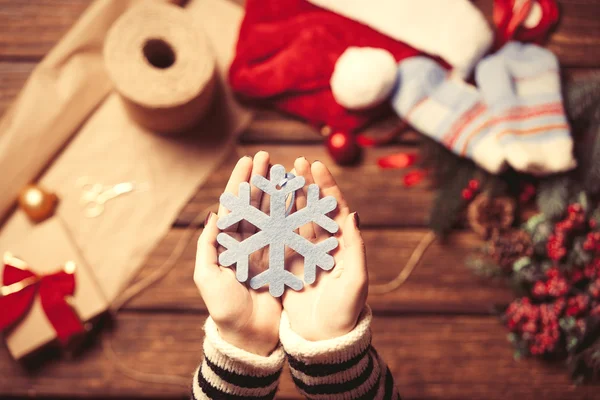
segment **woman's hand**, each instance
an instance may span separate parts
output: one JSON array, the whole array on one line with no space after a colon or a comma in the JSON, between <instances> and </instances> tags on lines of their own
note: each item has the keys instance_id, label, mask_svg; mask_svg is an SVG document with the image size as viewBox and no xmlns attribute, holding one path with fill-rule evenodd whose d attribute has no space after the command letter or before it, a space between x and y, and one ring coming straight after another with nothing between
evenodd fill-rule
<instances>
[{"instance_id":1,"label":"woman's hand","mask_svg":"<svg viewBox=\"0 0 600 400\"><path fill-rule=\"evenodd\" d=\"M211 213L207 219L204 230L199 239L194 279L211 316L218 328L221 337L230 344L247 351L260 355L267 356L275 349L279 341L279 326L282 309L280 300L271 296L266 288L252 290L245 284L237 281L234 269L219 266L218 262L219 246L216 240L218 233L217 220L229 212L221 205L217 215ZM249 182L251 177L257 174L267 177L270 162L269 153L259 151L254 158L246 157L239 160L232 173L225 191L237 195L240 182ZM249 264L250 276L254 276L268 268L268 248L252 253ZM224 230L237 240L242 240L255 233L256 228L244 220L238 224ZM251 186L251 204L268 214L269 204L268 196L255 187Z\"/></svg>"},{"instance_id":2,"label":"woman's hand","mask_svg":"<svg viewBox=\"0 0 600 400\"><path fill-rule=\"evenodd\" d=\"M283 306L288 315L292 329L303 338L310 341L324 340L341 336L353 330L365 305L368 289L368 275L366 265L364 244L359 229L359 219L356 213L350 214L348 206L332 175L325 165L318 161L311 164L303 157L297 159L294 164L295 174L306 178L306 184L302 191L297 191L296 208L300 209L306 206L306 191L309 184L316 183L320 188L322 197L331 195L335 197L338 205L332 216L339 226L339 230L336 235L339 241L338 247L333 253L336 265L330 272L318 271L315 283L306 286L300 291L286 290L283 299ZM313 242L320 242L331 235L316 224L310 223L300 228L300 234ZM286 267L297 276L303 276L303 259L297 254L286 260Z\"/></svg>"}]
</instances>

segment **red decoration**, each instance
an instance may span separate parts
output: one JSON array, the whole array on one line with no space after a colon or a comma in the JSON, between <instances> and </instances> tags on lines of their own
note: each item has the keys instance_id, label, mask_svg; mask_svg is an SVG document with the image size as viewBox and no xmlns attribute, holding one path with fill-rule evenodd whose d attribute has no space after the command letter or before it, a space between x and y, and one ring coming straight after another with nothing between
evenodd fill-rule
<instances>
[{"instance_id":1,"label":"red decoration","mask_svg":"<svg viewBox=\"0 0 600 400\"><path fill-rule=\"evenodd\" d=\"M480 184L478 180L474 179L471 179L468 184L468 188L473 191L476 192L480 189Z\"/></svg>"},{"instance_id":2,"label":"red decoration","mask_svg":"<svg viewBox=\"0 0 600 400\"><path fill-rule=\"evenodd\" d=\"M338 164L343 165L351 164L357 161L361 154L361 149L357 143L354 135L346 132L335 132L327 137L327 147L331 156Z\"/></svg>"},{"instance_id":3,"label":"red decoration","mask_svg":"<svg viewBox=\"0 0 600 400\"><path fill-rule=\"evenodd\" d=\"M474 196L474 194L473 190L466 188L462 190L461 195L462 198L467 201L471 200Z\"/></svg>"},{"instance_id":4,"label":"red decoration","mask_svg":"<svg viewBox=\"0 0 600 400\"><path fill-rule=\"evenodd\" d=\"M55 330L60 343L64 345L76 334L86 331L75 312L68 303L66 298L74 294L76 285L74 271L62 270L49 275L39 276L27 269L22 261L11 257L6 257L3 273L3 295L0 299L0 331L4 331L13 326L26 316L37 294L38 295L43 309L49 321ZM18 289L11 290L14 286Z\"/></svg>"},{"instance_id":5,"label":"red decoration","mask_svg":"<svg viewBox=\"0 0 600 400\"><path fill-rule=\"evenodd\" d=\"M427 171L422 169L417 169L408 173L404 176L403 181L404 186L409 187L415 186L416 185L420 183L425 179L427 175Z\"/></svg>"},{"instance_id":6,"label":"red decoration","mask_svg":"<svg viewBox=\"0 0 600 400\"><path fill-rule=\"evenodd\" d=\"M399 153L379 158L377 162L379 166L384 169L400 169L407 168L415 164L417 160L417 153Z\"/></svg>"},{"instance_id":7,"label":"red decoration","mask_svg":"<svg viewBox=\"0 0 600 400\"><path fill-rule=\"evenodd\" d=\"M520 2L516 0L494 0L493 20L497 28L496 33L496 41L495 48L497 49L503 46L507 42L513 39L524 42L543 43L552 29L558 21L559 17L559 10L555 0L527 0ZM528 28L522 25L535 7L539 7L541 11L541 16L539 22L534 27Z\"/></svg>"},{"instance_id":8,"label":"red decoration","mask_svg":"<svg viewBox=\"0 0 600 400\"><path fill-rule=\"evenodd\" d=\"M519 202L522 204L526 204L528 203L535 197L536 193L536 188L534 184L528 183L523 186L520 194L519 195Z\"/></svg>"},{"instance_id":9,"label":"red decoration","mask_svg":"<svg viewBox=\"0 0 600 400\"><path fill-rule=\"evenodd\" d=\"M391 143L395 140L398 136L409 128L409 124L405 121L401 121L398 125L391 129L383 135L375 136L377 137L368 136L364 133L362 133L357 136L357 143L362 147L370 147L379 146Z\"/></svg>"},{"instance_id":10,"label":"red decoration","mask_svg":"<svg viewBox=\"0 0 600 400\"><path fill-rule=\"evenodd\" d=\"M302 118L318 128L327 125L333 129L354 132L390 109L386 105L372 110L360 111L349 111L337 103L332 94L329 83L336 61L347 48L352 46L381 48L390 51L397 61L420 54L418 50L382 34L362 24L316 6L304 0L246 0L246 13L240 29L235 58L230 67L229 80L234 91L245 98L262 99L279 109Z\"/></svg>"}]
</instances>

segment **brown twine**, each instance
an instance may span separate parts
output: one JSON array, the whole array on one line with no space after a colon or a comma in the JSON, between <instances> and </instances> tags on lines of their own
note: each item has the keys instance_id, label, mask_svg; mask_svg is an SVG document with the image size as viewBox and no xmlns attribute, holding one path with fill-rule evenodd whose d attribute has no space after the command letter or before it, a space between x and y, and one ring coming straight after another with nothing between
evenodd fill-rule
<instances>
[{"instance_id":1,"label":"brown twine","mask_svg":"<svg viewBox=\"0 0 600 400\"><path fill-rule=\"evenodd\" d=\"M436 234L432 231L428 231L423 237L413 251L408 261L396 277L390 281L384 284L379 284L369 285L369 294L381 295L389 293L397 289L405 283L419 264L428 248L436 239Z\"/></svg>"}]
</instances>

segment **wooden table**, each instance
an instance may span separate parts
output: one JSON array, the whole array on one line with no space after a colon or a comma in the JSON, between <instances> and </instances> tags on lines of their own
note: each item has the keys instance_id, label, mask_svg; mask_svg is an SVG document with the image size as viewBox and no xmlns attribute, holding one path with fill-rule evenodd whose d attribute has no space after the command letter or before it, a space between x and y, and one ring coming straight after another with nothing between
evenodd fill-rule
<instances>
[{"instance_id":1,"label":"wooden table","mask_svg":"<svg viewBox=\"0 0 600 400\"><path fill-rule=\"evenodd\" d=\"M512 346L506 339L507 332L490 312L493 305L510 301L512 292L501 283L492 283L476 278L464 265L465 256L480 243L472 233L457 232L444 244L435 243L426 254L420 266L401 289L382 296L372 296L368 299L376 315L373 326L375 346L387 361L405 399L497 399L516 398L583 399L600 398L598 386L577 387L571 384L563 366L543 364L535 360L514 361ZM369 255L370 280L375 283L385 283L395 276L426 231L425 223L432 200L432 192L425 189L405 189L401 183L401 172L378 169L374 161L380 156L414 148L414 136L391 146L367 150L364 162L358 167L340 168L331 162L317 134L307 125L268 111L259 111L255 121L243 135L237 147L237 155L252 154L261 149L268 150L275 162L290 166L297 156L324 161L330 165L351 206L359 212ZM190 375L201 359L202 325L208 313L192 281L195 247L192 243L186 250L180 264L165 279L136 298L118 315L112 345L125 366L150 373ZM11 359L5 349L0 349L0 398L18 398L33 396L51 398L186 398L189 391L184 387L144 383L123 376L105 356L99 344L75 359L47 361L33 372L27 372ZM88 5L90 0L0 0L0 114L17 95L30 72ZM561 0L562 21L549 46L560 57L567 78L600 67L600 0ZM221 192L236 155L232 154L227 163L208 180L185 208L170 232L151 254L142 272L142 277L148 274L169 255L175 243L198 212L212 204ZM298 398L290 378L285 373L278 398ZM476 4L490 17L493 0L476 0Z\"/></svg>"}]
</instances>

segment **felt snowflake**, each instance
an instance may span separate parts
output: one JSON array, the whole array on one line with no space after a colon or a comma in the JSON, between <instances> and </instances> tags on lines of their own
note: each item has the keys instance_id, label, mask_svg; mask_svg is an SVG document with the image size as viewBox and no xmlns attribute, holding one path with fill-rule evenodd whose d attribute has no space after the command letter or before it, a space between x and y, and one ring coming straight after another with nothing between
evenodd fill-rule
<instances>
[{"instance_id":1,"label":"felt snowflake","mask_svg":"<svg viewBox=\"0 0 600 400\"><path fill-rule=\"evenodd\" d=\"M286 208L286 198L305 185L305 178L288 174L282 165L274 165L270 171L270 181L259 175L252 177L252 184L259 189L270 196L270 214L268 215L250 204L250 185L247 181L240 183L238 196L225 192L220 199L221 204L232 212L218 219L218 228L223 230L243 220L247 221L258 228L258 232L242 241L238 241L223 231L217 237L217 242L227 249L219 257L219 261L222 266L230 266L236 263L236 277L241 282L246 282L249 274L249 257L254 252L269 245L269 268L250 279L250 288L257 289L269 283L270 294L277 298L282 295L286 286L298 291L303 288L303 281L285 269L285 254L286 246L303 256L304 260L304 281L309 284L315 281L317 267L327 271L334 267L334 258L328 253L337 247L339 241L333 236L319 243L313 243L295 232L300 226L313 222L332 234L338 231L338 224L325 214L335 209L337 203L335 197L329 196L319 199L319 187L315 184L308 185L306 207L289 214Z\"/></svg>"}]
</instances>

